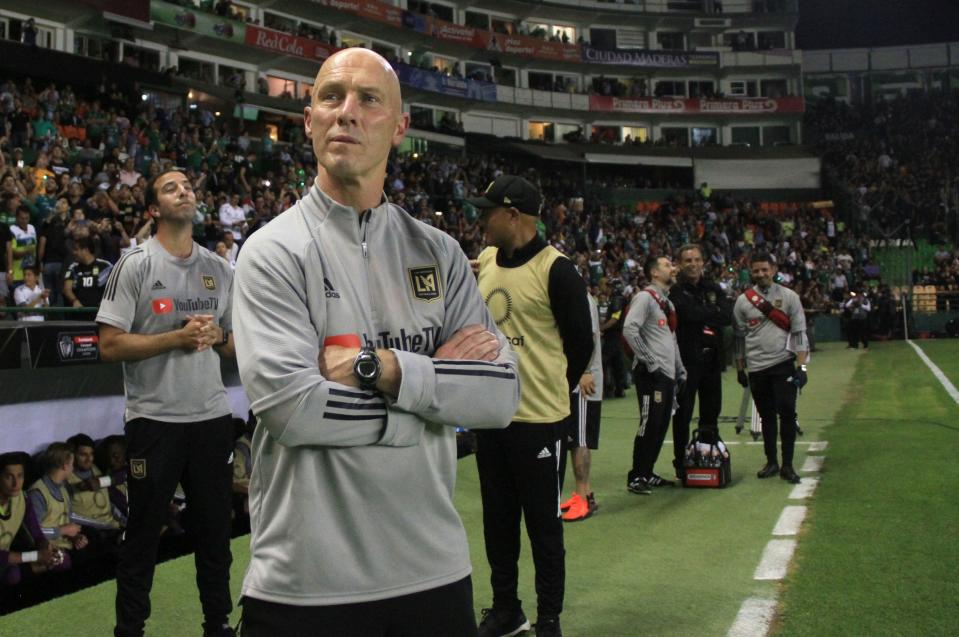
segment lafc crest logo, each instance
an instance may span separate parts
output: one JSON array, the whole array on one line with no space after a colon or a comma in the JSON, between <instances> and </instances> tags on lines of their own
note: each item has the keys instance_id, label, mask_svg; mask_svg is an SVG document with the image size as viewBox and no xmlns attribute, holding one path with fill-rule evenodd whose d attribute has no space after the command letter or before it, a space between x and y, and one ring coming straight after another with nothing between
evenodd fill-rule
<instances>
[{"instance_id":1,"label":"lafc crest logo","mask_svg":"<svg viewBox=\"0 0 959 637\"><path fill-rule=\"evenodd\" d=\"M142 479L146 477L146 460L142 459L130 458L130 473L133 478L138 479Z\"/></svg>"},{"instance_id":2,"label":"lafc crest logo","mask_svg":"<svg viewBox=\"0 0 959 637\"><path fill-rule=\"evenodd\" d=\"M422 266L408 269L409 279L413 296L418 299L427 302L432 302L442 297L440 288L441 284L437 265L431 265L429 266Z\"/></svg>"},{"instance_id":3,"label":"lafc crest logo","mask_svg":"<svg viewBox=\"0 0 959 637\"><path fill-rule=\"evenodd\" d=\"M202 275L201 278L205 289L212 291L216 289L216 282L214 277L210 275Z\"/></svg>"}]
</instances>

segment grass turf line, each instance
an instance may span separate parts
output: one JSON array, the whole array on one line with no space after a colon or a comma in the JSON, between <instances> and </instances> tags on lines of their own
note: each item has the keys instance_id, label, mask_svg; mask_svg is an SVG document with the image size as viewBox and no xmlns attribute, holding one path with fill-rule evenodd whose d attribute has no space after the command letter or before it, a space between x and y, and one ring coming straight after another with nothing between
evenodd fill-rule
<instances>
[{"instance_id":1,"label":"grass turf line","mask_svg":"<svg viewBox=\"0 0 959 637\"><path fill-rule=\"evenodd\" d=\"M959 592L959 502L948 489L959 479L959 408L908 344L897 342L872 347L856 372L849 402L825 433L829 445L823 479L817 490L794 563L793 573L787 578L776 633L784 637L835 635L959 635L959 615L954 608ZM919 344L953 382L959 381L959 341L923 342Z\"/></svg>"},{"instance_id":2,"label":"grass turf line","mask_svg":"<svg viewBox=\"0 0 959 637\"><path fill-rule=\"evenodd\" d=\"M593 486L601 508L596 516L583 522L564 525L567 553L566 603L562 623L568 637L634 637L639 634L663 636L724 635L733 622L743 600L750 596L772 597L776 584L752 580L753 573L792 487L779 479L758 481L754 473L764 462L761 445L733 445L733 486L723 490L659 489L650 497L632 495L625 491L625 476L630 462L638 410L633 391L625 399L605 401L600 446L593 459ZM77 634L81 624L84 634L105 635L112 631L115 584L111 582L0 619L0 634L22 637ZM153 614L147 628L150 636L169 637L197 633L201 615L195 587L192 555L158 566L153 593ZM820 432L839 407L859 357L835 344L814 355L810 370L810 384L799 399L799 414L806 434L800 441L823 439ZM489 571L483 546L481 508L474 457L460 460L455 502L468 532L473 564L474 601L477 610L490 605ZM524 532L520 571L520 595L531 621L536 619L532 561ZM235 600L249 555L247 537L234 539L231 585ZM732 372L724 376L724 416L736 416L742 394ZM665 445L656 469L662 476L671 476L672 445ZM748 430L736 437L731 423L720 424L725 440L750 441ZM798 445L795 463L800 467L806 456L806 445ZM566 496L572 487L571 469L567 469Z\"/></svg>"}]
</instances>

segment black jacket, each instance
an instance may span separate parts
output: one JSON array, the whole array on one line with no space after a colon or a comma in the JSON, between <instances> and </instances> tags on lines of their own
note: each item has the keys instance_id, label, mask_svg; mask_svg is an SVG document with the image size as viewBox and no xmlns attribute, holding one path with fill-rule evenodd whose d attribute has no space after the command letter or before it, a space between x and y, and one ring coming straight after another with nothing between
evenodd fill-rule
<instances>
[{"instance_id":1,"label":"black jacket","mask_svg":"<svg viewBox=\"0 0 959 637\"><path fill-rule=\"evenodd\" d=\"M721 369L723 364L723 327L731 325L732 315L732 301L728 298L719 285L703 278L695 285L680 277L678 283L674 285L670 293L670 298L676 309L678 317L678 325L676 334L681 356L685 366L708 365L710 370ZM705 332L707 328L715 333L711 337Z\"/></svg>"}]
</instances>

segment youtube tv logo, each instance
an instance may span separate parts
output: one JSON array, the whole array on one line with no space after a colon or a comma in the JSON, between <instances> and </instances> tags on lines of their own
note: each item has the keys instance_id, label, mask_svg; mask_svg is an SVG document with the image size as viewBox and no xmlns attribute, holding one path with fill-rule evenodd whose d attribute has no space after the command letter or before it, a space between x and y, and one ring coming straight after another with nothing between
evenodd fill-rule
<instances>
[{"instance_id":1,"label":"youtube tv logo","mask_svg":"<svg viewBox=\"0 0 959 637\"><path fill-rule=\"evenodd\" d=\"M174 308L173 300L170 298L161 298L152 300L152 309L154 314L164 314L171 313Z\"/></svg>"}]
</instances>

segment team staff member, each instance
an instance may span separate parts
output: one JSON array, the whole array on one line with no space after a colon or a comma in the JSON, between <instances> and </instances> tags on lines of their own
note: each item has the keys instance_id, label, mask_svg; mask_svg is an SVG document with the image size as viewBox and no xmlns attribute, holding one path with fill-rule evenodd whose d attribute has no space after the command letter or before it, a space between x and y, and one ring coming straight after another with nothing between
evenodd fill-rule
<instances>
[{"instance_id":1,"label":"team staff member","mask_svg":"<svg viewBox=\"0 0 959 637\"><path fill-rule=\"evenodd\" d=\"M615 399L625 397L627 367L626 356L623 346L623 324L630 300L625 294L622 280L617 277L612 280L609 299L601 329L602 335L602 347L604 358L603 362L608 378L604 377Z\"/></svg>"},{"instance_id":2,"label":"team staff member","mask_svg":"<svg viewBox=\"0 0 959 637\"><path fill-rule=\"evenodd\" d=\"M584 520L592 515L598 508L590 483L591 451L598 449L603 395L603 373L601 336L597 302L591 294L587 294L593 337L593 350L589 365L571 394L570 411L564 441L569 443L576 489L571 497L561 505L563 521L570 522ZM564 475L566 454L564 449L560 470L561 482Z\"/></svg>"},{"instance_id":3,"label":"team staff member","mask_svg":"<svg viewBox=\"0 0 959 637\"><path fill-rule=\"evenodd\" d=\"M732 303L717 283L703 278L704 261L701 246L689 243L679 250L680 272L677 283L670 291L670 300L674 305L678 320L676 335L682 360L687 372L687 379L678 397L678 408L673 418L674 464L677 476L681 481L684 476L684 453L689 440L689 427L698 393L699 399L699 428L718 432L718 420L722 406L723 328L731 324Z\"/></svg>"},{"instance_id":4,"label":"team staff member","mask_svg":"<svg viewBox=\"0 0 959 637\"><path fill-rule=\"evenodd\" d=\"M676 385L685 383L686 373L675 336L678 321L675 309L668 297L669 291L676 281L676 269L668 257L649 258L644 265L644 272L650 284L633 298L623 329L625 339L634 352L633 371L640 411L639 427L634 442L632 467L627 477L627 489L635 494L650 495L653 487L668 485L672 483L653 472L654 467L663 443L671 414Z\"/></svg>"},{"instance_id":5,"label":"team staff member","mask_svg":"<svg viewBox=\"0 0 959 637\"><path fill-rule=\"evenodd\" d=\"M843 304L843 308L848 318L847 326L848 347L857 350L861 341L865 350L869 348L869 315L872 308L868 296L862 291L858 294L853 290Z\"/></svg>"},{"instance_id":6,"label":"team staff member","mask_svg":"<svg viewBox=\"0 0 959 637\"><path fill-rule=\"evenodd\" d=\"M77 240L75 251L76 259L68 268L64 276L63 289L64 298L73 307L98 307L113 266L110 262L96 257L93 241L88 237L82 237Z\"/></svg>"},{"instance_id":7,"label":"team staff member","mask_svg":"<svg viewBox=\"0 0 959 637\"><path fill-rule=\"evenodd\" d=\"M782 479L794 484L801 482L792 465L797 428L796 405L797 391L806 385L808 348L805 330L805 319L800 299L795 292L774 282L777 267L768 253L755 253L751 259L752 286L739 296L735 303L733 317L738 378L741 385L750 387L761 422L767 463L758 473L760 479L779 475ZM777 419L782 442L782 467L777 462Z\"/></svg>"},{"instance_id":8,"label":"team staff member","mask_svg":"<svg viewBox=\"0 0 959 637\"><path fill-rule=\"evenodd\" d=\"M452 501L456 469L456 424L472 428L507 426L520 398L515 356L487 313L465 255L452 237L421 222L384 198L383 187L390 148L402 141L410 120L402 111L399 81L387 61L372 51L352 47L327 58L317 76L303 120L317 159L318 179L300 201L247 239L236 267L236 334L240 374L258 422L254 437L250 485L251 558L242 589L243 637L397 636L476 637L467 536Z\"/></svg>"},{"instance_id":9,"label":"team staff member","mask_svg":"<svg viewBox=\"0 0 959 637\"><path fill-rule=\"evenodd\" d=\"M565 581L565 563L558 474L565 420L569 415L569 394L588 367L593 345L586 286L572 262L548 244L536 233L543 198L535 186L521 177L504 174L491 183L482 197L468 199L481 213L480 221L489 247L479 255L478 283L495 322L518 352L522 394L519 410L506 430L477 432L477 461L483 506L484 536L493 592L493 608L486 614L480 628L480 637L510 635L529 627L517 593L521 514L525 519L535 565L538 614L537 636L561 635L559 616L562 610Z\"/></svg>"},{"instance_id":10,"label":"team staff member","mask_svg":"<svg viewBox=\"0 0 959 637\"><path fill-rule=\"evenodd\" d=\"M217 356L234 356L231 329L232 271L227 263L192 240L192 223L197 200L189 179L179 171L167 171L153 177L147 185L144 204L157 223L156 236L124 255L113 268L99 310L101 358L106 361L123 361L126 400L125 429L129 462L129 518L117 568L116 637L140 636L150 612L150 594L160 533L178 482L182 483L189 504L196 542L197 581L204 615L204 635L232 635L226 621L232 609L229 587L232 468L229 462L233 447L233 426Z\"/></svg>"}]
</instances>

